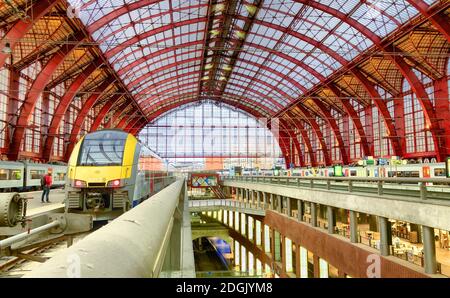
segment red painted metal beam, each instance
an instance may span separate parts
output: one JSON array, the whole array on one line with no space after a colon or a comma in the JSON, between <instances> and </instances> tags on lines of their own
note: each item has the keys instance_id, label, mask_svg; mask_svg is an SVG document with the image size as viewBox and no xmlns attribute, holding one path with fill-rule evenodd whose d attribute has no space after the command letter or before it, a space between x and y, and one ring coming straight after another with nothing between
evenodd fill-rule
<instances>
[{"instance_id":1,"label":"red painted metal beam","mask_svg":"<svg viewBox=\"0 0 450 298\"><path fill-rule=\"evenodd\" d=\"M382 44L381 38L356 20L335 9L318 2L306 0L295 0L295 1L322 11L327 13L341 20L359 31L369 39L382 51L386 53L389 58L394 62L397 68L408 81L417 97L422 107L428 125L433 136L436 150L436 156L438 161L442 161L446 158L445 149L447 147L448 141L441 137L443 131L440 126L428 96L423 85L415 74L410 66L401 55L404 52L393 46L386 46ZM396 55L391 54L396 52Z\"/></svg>"},{"instance_id":2,"label":"red painted metal beam","mask_svg":"<svg viewBox=\"0 0 450 298\"><path fill-rule=\"evenodd\" d=\"M339 90L335 84L329 84L328 87L336 96L339 100L339 102L343 105L344 109L350 118L351 118L361 140L361 146L365 155L368 156L372 156L373 154L370 149L369 142L359 116L350 102L350 100L343 94L341 90ZM318 102L317 100L314 102Z\"/></svg>"},{"instance_id":3,"label":"red painted metal beam","mask_svg":"<svg viewBox=\"0 0 450 298\"><path fill-rule=\"evenodd\" d=\"M289 168L289 164L291 160L292 156L288 153L290 153L288 141L290 139L288 135L286 133L282 132L280 132L280 136L278 139L278 143L283 156L285 160L285 165L287 169Z\"/></svg>"},{"instance_id":4,"label":"red painted metal beam","mask_svg":"<svg viewBox=\"0 0 450 298\"><path fill-rule=\"evenodd\" d=\"M109 121L108 120L109 127L113 127L114 123L117 120L121 120L128 110L128 107L133 104L129 102L126 102L117 109L115 111L113 115ZM118 127L119 127L119 125L115 126Z\"/></svg>"},{"instance_id":5,"label":"red painted metal beam","mask_svg":"<svg viewBox=\"0 0 450 298\"><path fill-rule=\"evenodd\" d=\"M161 67L149 71L142 75L129 82L127 85L130 89L138 89L142 86L149 82L153 77L159 73L172 68L176 68L174 71L175 74L181 70L192 68L196 65L199 65L199 63L192 63L193 62L200 61L200 57L193 57L186 59L167 64ZM145 65L141 68L136 70L137 73L143 70L148 69L149 66ZM191 63L191 64L183 67L180 66ZM160 60L161 63L164 60ZM177 76L172 76L175 78Z\"/></svg>"},{"instance_id":6,"label":"red painted metal beam","mask_svg":"<svg viewBox=\"0 0 450 298\"><path fill-rule=\"evenodd\" d=\"M58 133L62 118L64 117L71 103L80 89L89 77L101 64L101 60L96 60L82 71L78 76L72 83L66 91L64 95L60 100L54 112L49 128L48 134L45 140L45 143L43 149L43 159L48 161L50 159L53 148L53 145L56 134Z\"/></svg>"},{"instance_id":7,"label":"red painted metal beam","mask_svg":"<svg viewBox=\"0 0 450 298\"><path fill-rule=\"evenodd\" d=\"M291 122L291 119L286 119L280 118L280 123L284 129L288 131L291 138L294 144L294 148L297 152L298 157L299 157L299 167L300 165L302 167L306 166L304 160L302 153L300 144L298 140L297 136L292 128L292 127L296 127L295 123ZM294 166L298 166L296 163L295 165L295 158L294 160ZM294 156L291 157L294 158Z\"/></svg>"},{"instance_id":8,"label":"red painted metal beam","mask_svg":"<svg viewBox=\"0 0 450 298\"><path fill-rule=\"evenodd\" d=\"M104 94L109 86L115 82L113 78L107 78L101 85L97 87L83 104L82 108L79 112L75 121L73 125L65 155L65 159L68 160L73 149L76 143L78 135L80 132L83 124L90 110L94 105L99 98Z\"/></svg>"},{"instance_id":9,"label":"red painted metal beam","mask_svg":"<svg viewBox=\"0 0 450 298\"><path fill-rule=\"evenodd\" d=\"M20 19L10 28L3 38L0 44L1 48L3 48L7 42L10 44L10 48L14 49L15 45L24 37L39 20L43 16L49 12L59 1L47 0L39 0L34 3L27 13L28 18ZM9 55L4 53L0 51L0 68L2 68L6 60Z\"/></svg>"},{"instance_id":10,"label":"red painted metal beam","mask_svg":"<svg viewBox=\"0 0 450 298\"><path fill-rule=\"evenodd\" d=\"M8 155L10 160L16 160L18 159L21 146L26 128L34 110L37 101L51 79L53 74L68 55L80 44L84 37L83 32L78 32L68 40L71 42L62 46L52 57L43 68L32 84L21 107L19 114L20 115L17 121L12 138Z\"/></svg>"},{"instance_id":11,"label":"red painted metal beam","mask_svg":"<svg viewBox=\"0 0 450 298\"><path fill-rule=\"evenodd\" d=\"M314 118L308 110L301 104L297 105L297 106L302 113L305 117L305 121L309 123L313 129L313 130L317 137L319 142L320 142L324 156L326 166L327 165L331 165L332 162L330 156L330 152L327 147L324 136L323 135L319 126Z\"/></svg>"},{"instance_id":12,"label":"red painted metal beam","mask_svg":"<svg viewBox=\"0 0 450 298\"><path fill-rule=\"evenodd\" d=\"M255 90L251 91L258 96L261 101L267 101L271 103L280 109L284 107L281 104L270 97L267 96L259 91ZM287 97L285 98L290 98L290 96L283 91L277 88L270 85L266 82L262 80L258 79L253 80L265 86L268 88L272 88L276 90L280 93L280 95ZM179 89L178 85L164 91L164 95L168 96L170 91ZM146 99L146 100L151 102L155 100L159 99L159 95L151 97L150 97ZM236 87L241 88L242 88L242 86L237 84L230 83L228 84ZM251 78L251 76L240 74L241 77L249 79ZM193 86L196 83L192 83ZM267 106L266 109L270 109ZM146 109L148 108L144 108L144 112ZM152 107L154 106L149 106Z\"/></svg>"},{"instance_id":13,"label":"red painted metal beam","mask_svg":"<svg viewBox=\"0 0 450 298\"><path fill-rule=\"evenodd\" d=\"M308 149L308 152L310 156L311 164L313 166L317 166L317 161L315 153L313 151L312 144L310 139L300 119L295 119L295 116L293 115L288 111L285 115L290 119L290 121L298 130L305 144Z\"/></svg>"},{"instance_id":14,"label":"red painted metal beam","mask_svg":"<svg viewBox=\"0 0 450 298\"><path fill-rule=\"evenodd\" d=\"M348 152L338 125L335 119L332 115L330 111L321 101L316 99L317 100L314 100L315 105L317 106L324 116L323 118L328 124L331 128L337 140L338 144L341 154L342 159L345 164L348 164L349 160Z\"/></svg>"},{"instance_id":15,"label":"red painted metal beam","mask_svg":"<svg viewBox=\"0 0 450 298\"><path fill-rule=\"evenodd\" d=\"M347 16L347 15L342 12L335 9L319 2L308 0L294 0L294 1L319 10L327 13L341 20L349 25L359 31L376 44L381 42L381 38L374 33L367 27L357 21L357 20Z\"/></svg>"},{"instance_id":16,"label":"red painted metal beam","mask_svg":"<svg viewBox=\"0 0 450 298\"><path fill-rule=\"evenodd\" d=\"M129 39L123 42L109 50L105 54L106 58L111 58L122 51L126 48L143 40L147 38L172 29L184 26L189 25L205 22L207 20L206 16L201 18L189 19L169 24L144 32Z\"/></svg>"},{"instance_id":17,"label":"red painted metal beam","mask_svg":"<svg viewBox=\"0 0 450 298\"><path fill-rule=\"evenodd\" d=\"M361 84L369 95L376 106L383 119L386 128L391 139L391 143L393 147L394 153L397 156L403 156L405 152L403 152L402 147L400 142L400 138L397 134L397 131L395 125L388 109L385 101L381 99L381 95L379 93L376 89L374 84L368 80L366 76L358 69L355 68L350 71Z\"/></svg>"},{"instance_id":18,"label":"red painted metal beam","mask_svg":"<svg viewBox=\"0 0 450 298\"><path fill-rule=\"evenodd\" d=\"M114 95L108 100L106 102L103 106L96 117L90 128L90 132L93 132L97 130L103 120L106 116L106 115L111 109L114 105L122 96L121 94L117 94L115 95Z\"/></svg>"},{"instance_id":19,"label":"red painted metal beam","mask_svg":"<svg viewBox=\"0 0 450 298\"><path fill-rule=\"evenodd\" d=\"M139 117L133 118L131 116L129 117L123 117L127 119L127 123L126 123L125 127L116 127L120 129L121 129L126 132L128 132L135 126L133 125L137 125L141 122L142 118Z\"/></svg>"},{"instance_id":20,"label":"red painted metal beam","mask_svg":"<svg viewBox=\"0 0 450 298\"><path fill-rule=\"evenodd\" d=\"M88 31L92 33L99 29L110 22L111 22L123 15L134 10L153 4L163 1L164 0L141 0L130 4L126 4L120 7L113 10L109 13L103 16L88 26ZM87 3L81 6L86 9Z\"/></svg>"},{"instance_id":21,"label":"red painted metal beam","mask_svg":"<svg viewBox=\"0 0 450 298\"><path fill-rule=\"evenodd\" d=\"M136 116L135 114L129 115L130 114L125 114L123 115L122 115L120 119L121 119L116 126L116 128L125 130L127 123L133 120L131 119Z\"/></svg>"},{"instance_id":22,"label":"red painted metal beam","mask_svg":"<svg viewBox=\"0 0 450 298\"><path fill-rule=\"evenodd\" d=\"M156 69L143 75L126 85L129 87L137 89L141 86L146 84L154 75L160 72L177 66L177 71L183 69L178 67L185 64L199 60L200 62L201 58L199 57L191 58L175 62ZM300 89L301 91L305 92L309 91L305 87L301 85L296 81L291 78L287 77L280 72L275 69L270 68L265 65L262 65L256 62L243 59L238 60L247 64L252 65L276 75ZM149 67L145 64L143 67L134 71L138 72ZM276 88L277 86L268 85L266 81L261 83L272 88ZM233 73L237 76L240 76L240 73ZM173 76L174 80L178 78L177 76ZM241 66L240 70L241 69L248 69ZM287 85L280 83L284 86L288 87ZM186 68L190 68L193 66L191 65ZM162 85L158 83L159 88ZM244 77L249 77L248 75Z\"/></svg>"},{"instance_id":23,"label":"red painted metal beam","mask_svg":"<svg viewBox=\"0 0 450 298\"><path fill-rule=\"evenodd\" d=\"M148 108L144 108L144 111L151 109L154 111L156 110L157 111L163 107L166 102L173 102L173 100L177 99L183 96L194 95L196 94L195 91L194 92L190 92L179 95L176 95L172 97L168 98L160 105L155 106L151 106ZM265 106L264 107L261 103L248 99L250 98L239 96L240 99L244 100L248 103L252 105L253 107L257 107L264 111L269 115L270 115L274 112L270 110ZM223 95L228 95L236 97L239 97L234 94L223 93L225 94ZM151 116L152 114L148 115Z\"/></svg>"},{"instance_id":24,"label":"red painted metal beam","mask_svg":"<svg viewBox=\"0 0 450 298\"><path fill-rule=\"evenodd\" d=\"M442 12L434 12L430 6L422 0L407 0L410 4L416 8L423 16L430 20L430 21L439 32L446 38L449 43L450 41L450 18Z\"/></svg>"},{"instance_id":25,"label":"red painted metal beam","mask_svg":"<svg viewBox=\"0 0 450 298\"><path fill-rule=\"evenodd\" d=\"M128 122L127 126L123 130L129 133L132 133L133 135L137 135L137 128L136 130L135 126L139 126L139 123L143 122L147 122L142 117L135 119L133 119Z\"/></svg>"},{"instance_id":26,"label":"red painted metal beam","mask_svg":"<svg viewBox=\"0 0 450 298\"><path fill-rule=\"evenodd\" d=\"M201 41L192 41L194 42L189 42L170 47L167 47L155 52L137 59L118 70L117 72L119 76L125 75L129 70L137 71L141 69L135 70L134 68L140 65L145 64L143 68L148 67L145 63L154 58L174 51L177 49L181 49L193 47L197 46L201 44ZM115 60L114 63L118 63Z\"/></svg>"},{"instance_id":27,"label":"red painted metal beam","mask_svg":"<svg viewBox=\"0 0 450 298\"><path fill-rule=\"evenodd\" d=\"M410 65L400 56L391 56L397 67L410 85L421 105L425 118L426 125L432 134L435 146L436 157L439 162L444 162L447 156L446 151L447 146L450 140L446 135L445 131L439 126L439 120L436 115L436 113L426 91L424 86L413 71ZM388 50L395 52L397 49L393 47L388 47Z\"/></svg>"}]
</instances>

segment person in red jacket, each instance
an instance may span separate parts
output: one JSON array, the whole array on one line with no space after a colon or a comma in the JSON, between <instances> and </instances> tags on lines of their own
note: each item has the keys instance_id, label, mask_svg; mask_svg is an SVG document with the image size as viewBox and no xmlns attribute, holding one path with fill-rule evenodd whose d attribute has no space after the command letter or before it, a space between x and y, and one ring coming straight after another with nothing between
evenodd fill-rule
<instances>
[{"instance_id":1,"label":"person in red jacket","mask_svg":"<svg viewBox=\"0 0 450 298\"><path fill-rule=\"evenodd\" d=\"M50 203L49 198L50 189L52 184L52 173L51 169L48 169L48 173L44 176L42 178L42 182L41 182L43 190L42 195L41 202L44 203L44 195L46 198L46 202L49 203Z\"/></svg>"}]
</instances>

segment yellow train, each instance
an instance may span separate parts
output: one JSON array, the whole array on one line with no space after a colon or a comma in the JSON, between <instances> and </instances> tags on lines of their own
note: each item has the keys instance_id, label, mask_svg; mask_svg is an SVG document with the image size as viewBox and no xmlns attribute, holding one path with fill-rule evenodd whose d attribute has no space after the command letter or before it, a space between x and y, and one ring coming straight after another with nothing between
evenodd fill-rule
<instances>
[{"instance_id":1,"label":"yellow train","mask_svg":"<svg viewBox=\"0 0 450 298\"><path fill-rule=\"evenodd\" d=\"M68 164L66 191L66 208L68 212L93 214L94 220L106 220L115 218L141 202L170 183L171 177L164 171L162 160L145 146L140 143L133 135L120 130L112 129L107 129L90 133L81 138L74 148Z\"/></svg>"}]
</instances>

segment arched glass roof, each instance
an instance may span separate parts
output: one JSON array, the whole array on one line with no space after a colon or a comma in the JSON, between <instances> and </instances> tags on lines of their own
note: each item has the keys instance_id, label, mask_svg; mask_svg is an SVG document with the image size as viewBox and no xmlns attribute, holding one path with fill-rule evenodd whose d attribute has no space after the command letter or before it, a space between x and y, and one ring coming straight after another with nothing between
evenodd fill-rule
<instances>
[{"instance_id":1,"label":"arched glass roof","mask_svg":"<svg viewBox=\"0 0 450 298\"><path fill-rule=\"evenodd\" d=\"M224 103L212 102L205 100L180 106L163 115L145 127L139 134L140 140L148 145L152 150L169 163L177 167L184 164L198 164L204 169L221 169L239 165L245 167L265 169L271 169L275 165L285 165L279 142L284 143L284 139L278 137L276 131L269 130L264 123L264 119L255 119L253 115Z\"/></svg>"},{"instance_id":2,"label":"arched glass roof","mask_svg":"<svg viewBox=\"0 0 450 298\"><path fill-rule=\"evenodd\" d=\"M267 116L275 114L303 95L371 47L376 46L388 35L419 13L407 0L337 0L333 1L281 0L211 1L201 0L163 1L149 0L132 1L126 0L82 0L68 0L75 6L80 6L80 18L111 64L149 118L166 107L206 98L226 101L235 105L243 105ZM422 1L430 6L436 1Z\"/></svg>"}]
</instances>

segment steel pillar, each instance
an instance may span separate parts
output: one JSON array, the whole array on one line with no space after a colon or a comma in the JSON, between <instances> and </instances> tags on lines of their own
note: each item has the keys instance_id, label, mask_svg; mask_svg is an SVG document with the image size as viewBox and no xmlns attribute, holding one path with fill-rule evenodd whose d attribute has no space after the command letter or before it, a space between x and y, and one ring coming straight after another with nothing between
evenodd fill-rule
<instances>
[{"instance_id":1,"label":"steel pillar","mask_svg":"<svg viewBox=\"0 0 450 298\"><path fill-rule=\"evenodd\" d=\"M359 242L358 227L357 212L355 211L350 210L349 212L350 220L350 241L353 243L357 243Z\"/></svg>"},{"instance_id":2,"label":"steel pillar","mask_svg":"<svg viewBox=\"0 0 450 298\"><path fill-rule=\"evenodd\" d=\"M437 272L436 249L435 247L434 228L426 226L422 226L423 232L423 242L425 273L432 274L436 274Z\"/></svg>"}]
</instances>

